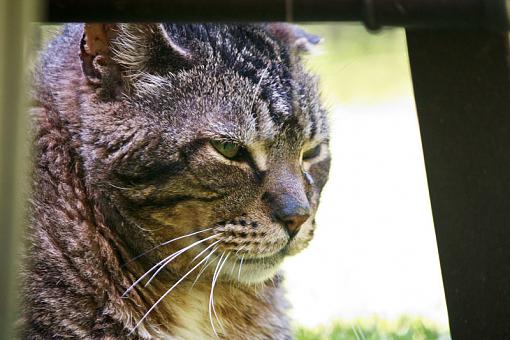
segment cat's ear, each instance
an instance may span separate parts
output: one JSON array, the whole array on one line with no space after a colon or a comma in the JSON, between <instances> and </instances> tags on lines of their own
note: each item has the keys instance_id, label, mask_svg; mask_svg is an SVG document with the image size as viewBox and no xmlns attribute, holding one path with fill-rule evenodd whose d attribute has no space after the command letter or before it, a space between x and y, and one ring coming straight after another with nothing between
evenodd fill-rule
<instances>
[{"instance_id":1,"label":"cat's ear","mask_svg":"<svg viewBox=\"0 0 510 340\"><path fill-rule=\"evenodd\" d=\"M266 25L266 29L272 34L279 39L285 42L292 48L300 52L311 52L322 40L322 38L316 35L311 34L307 32L301 28L299 26L285 23L271 23Z\"/></svg>"},{"instance_id":2,"label":"cat's ear","mask_svg":"<svg viewBox=\"0 0 510 340\"><path fill-rule=\"evenodd\" d=\"M132 80L142 73L156 73L171 72L190 67L193 62L192 53L171 39L161 24L85 24L83 38L81 44L81 56L83 71L89 81L98 85L110 85L116 83L121 85Z\"/></svg>"},{"instance_id":3,"label":"cat's ear","mask_svg":"<svg viewBox=\"0 0 510 340\"><path fill-rule=\"evenodd\" d=\"M107 79L111 79L116 78L120 81L120 71L113 61L111 50L112 42L116 34L116 29L115 25L109 24L85 24L82 38L80 44L80 57L82 64L82 70L88 81L93 84L99 85Z\"/></svg>"},{"instance_id":4,"label":"cat's ear","mask_svg":"<svg viewBox=\"0 0 510 340\"><path fill-rule=\"evenodd\" d=\"M173 72L188 68L192 66L195 58L192 52L175 39L169 36L163 24L119 24L117 36L114 42L114 60L130 73L131 76L136 76L137 72L160 73Z\"/></svg>"}]
</instances>

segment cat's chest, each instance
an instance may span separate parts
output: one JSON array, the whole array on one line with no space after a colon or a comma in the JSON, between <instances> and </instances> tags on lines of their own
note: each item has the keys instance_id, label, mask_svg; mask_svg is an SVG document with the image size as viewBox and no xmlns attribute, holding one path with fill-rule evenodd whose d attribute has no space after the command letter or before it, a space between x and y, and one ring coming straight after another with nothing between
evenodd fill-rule
<instances>
[{"instance_id":1,"label":"cat's chest","mask_svg":"<svg viewBox=\"0 0 510 340\"><path fill-rule=\"evenodd\" d=\"M178 322L174 330L174 338L179 340L194 339L214 339L214 334L208 318L208 304L203 302L199 303L187 302L187 308L182 308L176 318Z\"/></svg>"},{"instance_id":2,"label":"cat's chest","mask_svg":"<svg viewBox=\"0 0 510 340\"><path fill-rule=\"evenodd\" d=\"M185 299L172 299L170 296L164 303L165 308L172 311L173 318L173 322L170 328L171 335L167 333L154 334L154 339L170 339L175 340L202 339L212 339L216 338L211 325L209 317L209 292L197 290L195 291L191 290ZM216 322L214 327L218 328L219 326ZM214 321L214 315L212 315Z\"/></svg>"}]
</instances>

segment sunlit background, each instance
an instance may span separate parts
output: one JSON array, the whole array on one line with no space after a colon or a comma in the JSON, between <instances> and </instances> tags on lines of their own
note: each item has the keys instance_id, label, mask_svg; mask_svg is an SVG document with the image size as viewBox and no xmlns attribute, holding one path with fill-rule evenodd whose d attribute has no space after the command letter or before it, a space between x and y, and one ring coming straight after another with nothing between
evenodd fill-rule
<instances>
[{"instance_id":1,"label":"sunlit background","mask_svg":"<svg viewBox=\"0 0 510 340\"><path fill-rule=\"evenodd\" d=\"M404 33L401 29L386 30L371 35L360 25L332 24L328 25L304 25L306 30L324 38L323 43L306 61L310 69L320 75L323 98L330 112L332 165L330 179L323 194L320 210L317 217L318 227L310 247L300 254L287 260L284 266L288 296L292 304L291 316L294 320L298 339L448 339L448 321L428 193L418 125L415 108ZM44 47L45 42L58 31L59 26L36 26L34 30L35 46Z\"/></svg>"},{"instance_id":2,"label":"sunlit background","mask_svg":"<svg viewBox=\"0 0 510 340\"><path fill-rule=\"evenodd\" d=\"M317 217L318 228L309 249L285 262L287 291L293 306L291 314L298 324L308 327L326 326L336 320L343 320L355 325L369 319L379 319L396 322L403 317L432 323L447 335L448 321L428 192L418 124L415 108L404 31L400 29L385 30L376 34L368 33L361 25L314 25L304 26L308 31L322 36L324 40L318 51L307 59L309 68L320 75L323 98L330 109L332 166L329 181L323 194L319 213ZM353 330L353 335L362 339L362 334Z\"/></svg>"}]
</instances>

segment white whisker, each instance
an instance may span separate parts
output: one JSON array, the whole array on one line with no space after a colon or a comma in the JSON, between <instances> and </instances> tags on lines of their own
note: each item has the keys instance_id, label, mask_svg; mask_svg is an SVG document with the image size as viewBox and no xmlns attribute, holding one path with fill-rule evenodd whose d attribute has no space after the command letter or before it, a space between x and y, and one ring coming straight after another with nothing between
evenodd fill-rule
<instances>
[{"instance_id":1,"label":"white whisker","mask_svg":"<svg viewBox=\"0 0 510 340\"><path fill-rule=\"evenodd\" d=\"M110 182L107 182L107 184L114 188L121 190L131 190L131 188L123 187L116 185Z\"/></svg>"},{"instance_id":2,"label":"white whisker","mask_svg":"<svg viewBox=\"0 0 510 340\"><path fill-rule=\"evenodd\" d=\"M180 239L194 235L207 231L212 229L214 228L208 228L188 234L184 236L182 236L166 241L160 244L160 246L163 246Z\"/></svg>"},{"instance_id":3,"label":"white whisker","mask_svg":"<svg viewBox=\"0 0 510 340\"><path fill-rule=\"evenodd\" d=\"M243 255L241 259L239 269L238 276L238 280L240 280L242 265L243 265L244 257L246 255Z\"/></svg>"},{"instance_id":4,"label":"white whisker","mask_svg":"<svg viewBox=\"0 0 510 340\"><path fill-rule=\"evenodd\" d=\"M208 246L198 254L191 260L191 264L193 262L204 253L210 248L221 241L222 240L219 240L215 241L215 242Z\"/></svg>"},{"instance_id":5,"label":"white whisker","mask_svg":"<svg viewBox=\"0 0 510 340\"><path fill-rule=\"evenodd\" d=\"M223 252L216 266L213 276L211 284L211 288L209 300L209 317L210 321L213 331L218 338L218 335L216 331L212 317L212 305L213 295L215 280L217 273L219 267L224 255L225 255L225 252Z\"/></svg>"},{"instance_id":6,"label":"white whisker","mask_svg":"<svg viewBox=\"0 0 510 340\"><path fill-rule=\"evenodd\" d=\"M126 290L121 297L126 297L126 296L142 279L148 275L155 269L159 266L166 261L167 258L165 258L152 267L147 271L140 277L127 289Z\"/></svg>"},{"instance_id":7,"label":"white whisker","mask_svg":"<svg viewBox=\"0 0 510 340\"><path fill-rule=\"evenodd\" d=\"M245 247L246 249L246 245L241 246L238 250L237 250L235 254L238 255L240 251L242 251Z\"/></svg>"},{"instance_id":8,"label":"white whisker","mask_svg":"<svg viewBox=\"0 0 510 340\"><path fill-rule=\"evenodd\" d=\"M158 268L145 284L146 288L150 283L157 275L160 271L164 269L168 264L180 255L191 248L210 239L219 235L221 234L216 234L208 237L204 239L197 241L190 245L176 252L168 257L167 258L165 262Z\"/></svg>"},{"instance_id":9,"label":"white whisker","mask_svg":"<svg viewBox=\"0 0 510 340\"><path fill-rule=\"evenodd\" d=\"M212 262L208 262L208 260L204 263L203 267L198 274L193 283L190 289L192 289L195 285L199 278L205 270ZM216 247L210 252L212 253L216 251L217 249L217 247Z\"/></svg>"},{"instance_id":10,"label":"white whisker","mask_svg":"<svg viewBox=\"0 0 510 340\"><path fill-rule=\"evenodd\" d=\"M122 265L122 267L123 267L141 257L155 250L160 247L171 243L178 240L195 235L204 232L205 232L210 230L214 228L209 228L202 230L198 231L188 234L174 238L170 240L164 242L140 254L131 259Z\"/></svg>"},{"instance_id":11,"label":"white whisker","mask_svg":"<svg viewBox=\"0 0 510 340\"><path fill-rule=\"evenodd\" d=\"M214 288L219 277L223 266L227 260L230 254L226 254L228 255L223 259L223 262L221 262L221 258L218 264L219 266L219 270L218 268L217 272L213 278L212 284L211 288L210 303L212 306L212 310L215 316L215 317L224 332L224 328L222 323L216 312L214 304ZM214 333L218 336L218 335L213 324L213 329Z\"/></svg>"},{"instance_id":12,"label":"white whisker","mask_svg":"<svg viewBox=\"0 0 510 340\"><path fill-rule=\"evenodd\" d=\"M212 255L212 251L210 254L199 262L190 270L185 274L169 289L159 298L143 316L138 322L133 329L129 334L131 335L134 331L146 318L149 314L166 296L181 282L191 273Z\"/></svg>"},{"instance_id":13,"label":"white whisker","mask_svg":"<svg viewBox=\"0 0 510 340\"><path fill-rule=\"evenodd\" d=\"M138 224L134 222L130 222L139 229L146 232L155 232L153 231L158 230L162 228L154 229L150 229L144 228Z\"/></svg>"},{"instance_id":14,"label":"white whisker","mask_svg":"<svg viewBox=\"0 0 510 340\"><path fill-rule=\"evenodd\" d=\"M237 261L234 261L234 262L231 269L230 275L232 278L234 271Z\"/></svg>"},{"instance_id":15,"label":"white whisker","mask_svg":"<svg viewBox=\"0 0 510 340\"><path fill-rule=\"evenodd\" d=\"M166 261L170 258L175 255L175 253L171 255L160 261L152 267L147 271L140 277L127 289L126 290L121 297L125 297L134 287L148 275L154 270L159 267ZM202 242L206 240L208 239L204 239L200 241ZM211 238L212 236L216 236L215 234L208 238Z\"/></svg>"}]
</instances>

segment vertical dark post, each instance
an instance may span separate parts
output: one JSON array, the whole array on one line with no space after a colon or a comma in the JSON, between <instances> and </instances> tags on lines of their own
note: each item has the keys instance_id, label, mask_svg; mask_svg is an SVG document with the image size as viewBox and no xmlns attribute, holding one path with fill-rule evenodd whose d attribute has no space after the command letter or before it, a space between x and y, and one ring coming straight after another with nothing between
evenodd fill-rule
<instances>
[{"instance_id":1,"label":"vertical dark post","mask_svg":"<svg viewBox=\"0 0 510 340\"><path fill-rule=\"evenodd\" d=\"M24 99L27 92L24 82L26 66L24 62L25 41L28 25L35 8L32 0L0 0L0 339L15 339L11 332L16 313L17 296L16 287L17 266L21 252L20 237L23 228L25 195L27 184L26 174L30 171L27 160L27 151L30 144L26 137L28 135Z\"/></svg>"},{"instance_id":2,"label":"vertical dark post","mask_svg":"<svg viewBox=\"0 0 510 340\"><path fill-rule=\"evenodd\" d=\"M407 30L407 39L432 207L450 321L452 339L510 339L510 76L508 35L502 33L429 31L421 30Z\"/></svg>"}]
</instances>

